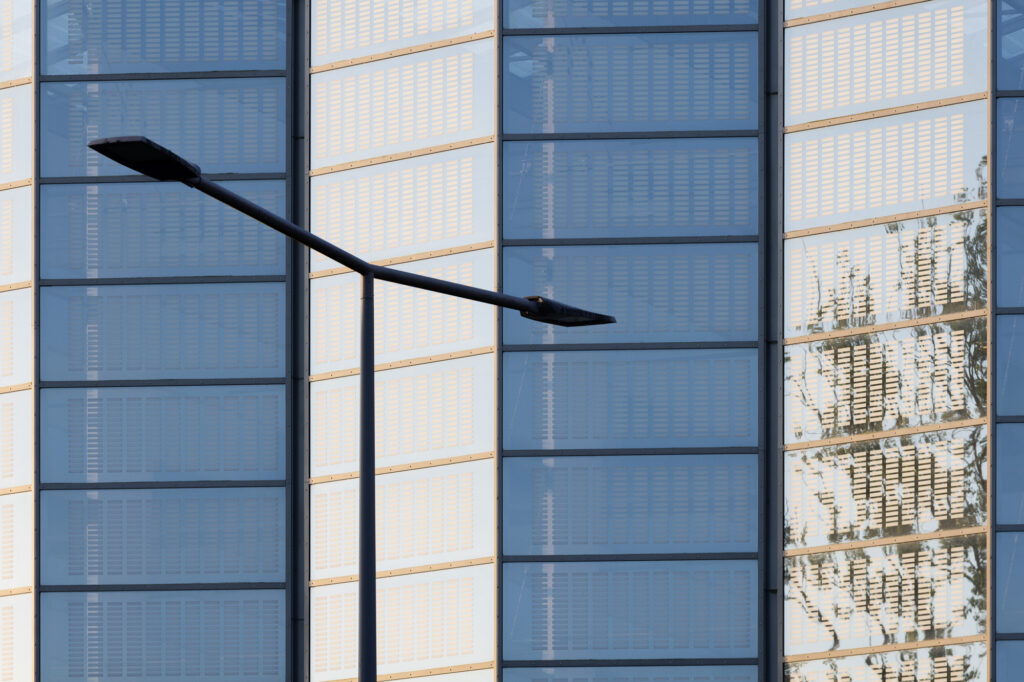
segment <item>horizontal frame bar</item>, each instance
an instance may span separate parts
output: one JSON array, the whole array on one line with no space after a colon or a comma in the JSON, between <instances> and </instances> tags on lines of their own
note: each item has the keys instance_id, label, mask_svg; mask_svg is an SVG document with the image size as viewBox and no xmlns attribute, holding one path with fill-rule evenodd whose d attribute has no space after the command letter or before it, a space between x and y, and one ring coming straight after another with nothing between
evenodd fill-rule
<instances>
[{"instance_id":1,"label":"horizontal frame bar","mask_svg":"<svg viewBox=\"0 0 1024 682\"><path fill-rule=\"evenodd\" d=\"M652 350L685 350L708 349L757 349L759 341L721 341L648 343L642 342L592 343L524 344L502 344L502 352L532 352L545 351L550 352L573 351Z\"/></svg>"},{"instance_id":2,"label":"horizontal frame bar","mask_svg":"<svg viewBox=\"0 0 1024 682\"><path fill-rule=\"evenodd\" d=\"M536 35L541 36L612 34L659 33L661 34L723 32L741 32L745 31L756 32L759 28L758 24L742 24L710 24L676 25L618 26L531 28L506 28L502 29L502 35L511 37Z\"/></svg>"},{"instance_id":3,"label":"horizontal frame bar","mask_svg":"<svg viewBox=\"0 0 1024 682\"><path fill-rule=\"evenodd\" d=\"M722 130L700 131L682 131L676 130L641 132L602 132L517 134L505 133L502 137L503 142L534 141L585 140L647 139L702 138L731 138L750 137L757 138L759 134L757 129L751 130Z\"/></svg>"},{"instance_id":4,"label":"horizontal frame bar","mask_svg":"<svg viewBox=\"0 0 1024 682\"><path fill-rule=\"evenodd\" d=\"M186 489L231 488L282 488L286 486L286 480L270 479L272 480L218 480L178 481L99 482L40 482L39 491L60 490L64 491L123 490Z\"/></svg>"},{"instance_id":5,"label":"horizontal frame bar","mask_svg":"<svg viewBox=\"0 0 1024 682\"><path fill-rule=\"evenodd\" d=\"M37 76L39 82L43 83L52 82L82 82L146 80L221 79L232 78L236 79L257 78L284 78L287 74L287 69L269 69L267 70L236 70L202 71L158 72L116 74L41 74Z\"/></svg>"},{"instance_id":6,"label":"horizontal frame bar","mask_svg":"<svg viewBox=\"0 0 1024 682\"><path fill-rule=\"evenodd\" d=\"M704 236L654 237L626 237L566 238L546 239L540 238L518 239L501 239L501 246L506 247L539 246L547 247L556 246L578 246L591 245L598 246L676 244L758 243L758 234L750 235Z\"/></svg>"},{"instance_id":7,"label":"horizontal frame bar","mask_svg":"<svg viewBox=\"0 0 1024 682\"><path fill-rule=\"evenodd\" d=\"M757 658L696 658L692 659L594 659L548 660L541 661L529 660L501 660L501 667L508 668L586 667L655 667L724 666L755 666L759 663Z\"/></svg>"},{"instance_id":8,"label":"horizontal frame bar","mask_svg":"<svg viewBox=\"0 0 1024 682\"><path fill-rule=\"evenodd\" d=\"M986 308L981 308L953 313L924 317L843 329L785 338L783 344L788 346L862 335L911 328L931 324L939 324L988 316L990 311Z\"/></svg>"},{"instance_id":9,"label":"horizontal frame bar","mask_svg":"<svg viewBox=\"0 0 1024 682\"><path fill-rule=\"evenodd\" d=\"M123 183L138 182L155 184L160 182L146 176L136 174L131 175L77 176L59 176L41 177L37 180L40 185L53 184L79 184L88 185L110 183ZM287 180L287 174L282 172L268 172L266 173L216 173L204 174L204 178L214 181L223 182L242 181L277 180Z\"/></svg>"},{"instance_id":10,"label":"horizontal frame bar","mask_svg":"<svg viewBox=\"0 0 1024 682\"><path fill-rule=\"evenodd\" d=\"M495 353L495 345L476 348L429 356L424 356L378 364L374 366L374 372L378 372L407 367L416 366L438 362ZM360 368L351 368L321 373L313 374L308 377L308 382L315 382L360 375Z\"/></svg>"},{"instance_id":11,"label":"horizontal frame bar","mask_svg":"<svg viewBox=\"0 0 1024 682\"><path fill-rule=\"evenodd\" d=\"M747 447L719 447L697 448L631 448L585 449L521 450L502 449L501 457L547 457L580 456L618 456L641 455L726 455L730 454L753 455L759 454L759 446Z\"/></svg>"},{"instance_id":12,"label":"horizontal frame bar","mask_svg":"<svg viewBox=\"0 0 1024 682\"><path fill-rule=\"evenodd\" d=\"M852 16L921 3L928 0L890 0L886 2L876 3L859 7L814 15L806 17L788 20L783 23L783 28L788 28L840 18Z\"/></svg>"},{"instance_id":13,"label":"horizontal frame bar","mask_svg":"<svg viewBox=\"0 0 1024 682\"><path fill-rule=\"evenodd\" d=\"M219 590L285 590L285 582L257 582L253 583L237 582L226 582L224 583L198 583L192 584L184 583L162 584L155 583L139 584L83 585L38 585L38 592L98 592L183 591L202 590L206 591Z\"/></svg>"},{"instance_id":14,"label":"horizontal frame bar","mask_svg":"<svg viewBox=\"0 0 1024 682\"><path fill-rule=\"evenodd\" d=\"M785 452L806 450L835 445L840 445L875 440L880 440L924 433L987 425L988 421L987 415L975 418L936 424L931 424L879 431L874 431L853 435L795 443L789 443L782 445Z\"/></svg>"},{"instance_id":15,"label":"horizontal frame bar","mask_svg":"<svg viewBox=\"0 0 1024 682\"><path fill-rule=\"evenodd\" d=\"M64 381L39 381L39 388L43 389L58 388L144 387L175 386L226 386L237 385L241 386L258 385L280 385L286 383L286 378L227 378L157 379L124 380Z\"/></svg>"},{"instance_id":16,"label":"horizontal frame bar","mask_svg":"<svg viewBox=\"0 0 1024 682\"><path fill-rule=\"evenodd\" d=\"M441 458L375 468L374 475L378 476L409 471L445 466L477 461L492 460L496 455L492 452L482 452L445 458ZM345 480L356 480L360 477L358 471L309 477L308 482L311 486Z\"/></svg>"},{"instance_id":17,"label":"horizontal frame bar","mask_svg":"<svg viewBox=\"0 0 1024 682\"><path fill-rule=\"evenodd\" d=\"M423 52L446 47L492 38L497 35L494 29L476 33L425 43L404 48L331 62L325 64L312 66L308 69L311 75L350 67Z\"/></svg>"},{"instance_id":18,"label":"horizontal frame bar","mask_svg":"<svg viewBox=\"0 0 1024 682\"><path fill-rule=\"evenodd\" d=\"M950 529L932 532L898 536L877 537L865 540L835 543L824 545L789 549L782 551L785 558L841 551L928 541L932 540L962 537L974 535L986 535L988 531L987 525L957 529Z\"/></svg>"},{"instance_id":19,"label":"horizontal frame bar","mask_svg":"<svg viewBox=\"0 0 1024 682\"><path fill-rule=\"evenodd\" d=\"M788 134L868 120L874 120L886 117L975 101L988 100L988 92L981 92L925 102L873 110L865 112L824 119L784 127L784 133Z\"/></svg>"},{"instance_id":20,"label":"horizontal frame bar","mask_svg":"<svg viewBox=\"0 0 1024 682\"><path fill-rule=\"evenodd\" d=\"M41 279L39 283L40 287L89 286L138 285L195 284L246 283L283 283L287 281L286 275L239 275L237 276L178 276L156 277L131 277L97 278Z\"/></svg>"}]
</instances>

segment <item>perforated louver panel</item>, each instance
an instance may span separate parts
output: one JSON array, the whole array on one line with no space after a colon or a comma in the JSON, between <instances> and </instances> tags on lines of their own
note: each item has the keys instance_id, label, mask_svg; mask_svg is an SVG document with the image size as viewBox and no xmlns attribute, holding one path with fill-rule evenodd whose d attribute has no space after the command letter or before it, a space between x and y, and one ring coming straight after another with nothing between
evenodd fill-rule
<instances>
[{"instance_id":1,"label":"perforated louver panel","mask_svg":"<svg viewBox=\"0 0 1024 682\"><path fill-rule=\"evenodd\" d=\"M30 587L34 582L35 562L34 537L34 495L29 492L15 494L0 496L0 590ZM0 679L9 679L1 675Z\"/></svg>"},{"instance_id":2,"label":"perforated louver panel","mask_svg":"<svg viewBox=\"0 0 1024 682\"><path fill-rule=\"evenodd\" d=\"M34 609L34 597L31 593L0 597L0 680L7 682L14 682L33 679L34 672L34 656L25 654L35 651L34 625L35 620Z\"/></svg>"},{"instance_id":3,"label":"perforated louver panel","mask_svg":"<svg viewBox=\"0 0 1024 682\"><path fill-rule=\"evenodd\" d=\"M0 0L0 82L32 76L32 51L33 33L32 29L34 6L21 0Z\"/></svg>"},{"instance_id":4,"label":"perforated louver panel","mask_svg":"<svg viewBox=\"0 0 1024 682\"><path fill-rule=\"evenodd\" d=\"M753 657L757 651L757 565L755 561L633 561L625 562L549 563L503 564L503 657L512 660L552 660L581 659Z\"/></svg>"},{"instance_id":5,"label":"perforated louver panel","mask_svg":"<svg viewBox=\"0 0 1024 682\"><path fill-rule=\"evenodd\" d=\"M489 241L494 237L494 193L495 145L488 144L315 177L310 180L312 232L371 261ZM309 256L311 272L339 265L312 251Z\"/></svg>"},{"instance_id":6,"label":"perforated louver panel","mask_svg":"<svg viewBox=\"0 0 1024 682\"><path fill-rule=\"evenodd\" d=\"M754 139L678 139L649 140L574 140L535 142L506 142L503 146L503 235L508 238L639 237L756 234L758 227L758 154Z\"/></svg>"},{"instance_id":7,"label":"perforated louver panel","mask_svg":"<svg viewBox=\"0 0 1024 682\"><path fill-rule=\"evenodd\" d=\"M756 33L692 33L670 34L507 37L504 41L503 98L504 133L542 133L756 129L758 125L756 101L758 63Z\"/></svg>"},{"instance_id":8,"label":"perforated louver panel","mask_svg":"<svg viewBox=\"0 0 1024 682\"><path fill-rule=\"evenodd\" d=\"M493 40L481 40L463 44L317 74L311 76L311 164L313 168L482 137L494 133L494 94L493 89L495 46Z\"/></svg>"},{"instance_id":9,"label":"perforated louver panel","mask_svg":"<svg viewBox=\"0 0 1024 682\"><path fill-rule=\"evenodd\" d=\"M40 410L47 427L41 431L41 480L51 482L79 482L285 479L285 390L279 386L225 386L44 389L40 395Z\"/></svg>"},{"instance_id":10,"label":"perforated louver panel","mask_svg":"<svg viewBox=\"0 0 1024 682\"><path fill-rule=\"evenodd\" d=\"M45 176L86 176L131 174L124 167L88 149L85 143L99 137L125 135L146 135L200 166L205 173L231 172L236 173L285 172L285 106L284 79L266 78L235 79L110 81L86 83L49 83L40 85L42 138L41 174Z\"/></svg>"},{"instance_id":11,"label":"perforated louver panel","mask_svg":"<svg viewBox=\"0 0 1024 682\"><path fill-rule=\"evenodd\" d=\"M27 390L4 394L0 394L0 488L6 488L32 484L34 475L34 397L32 392Z\"/></svg>"},{"instance_id":12,"label":"perforated louver panel","mask_svg":"<svg viewBox=\"0 0 1024 682\"><path fill-rule=\"evenodd\" d=\"M285 580L285 498L283 488L220 488L134 491L109 490L95 491L46 491L41 497L41 582L52 584L145 584L205 582L269 582Z\"/></svg>"},{"instance_id":13,"label":"perforated louver panel","mask_svg":"<svg viewBox=\"0 0 1024 682\"><path fill-rule=\"evenodd\" d=\"M15 87L0 89L0 184L32 178L33 158L33 89L30 84Z\"/></svg>"},{"instance_id":14,"label":"perforated louver panel","mask_svg":"<svg viewBox=\"0 0 1024 682\"><path fill-rule=\"evenodd\" d=\"M284 376L284 284L273 283L246 284L156 285L45 288L41 295L43 352L40 371L44 379L67 380L166 378L273 377Z\"/></svg>"},{"instance_id":15,"label":"perforated louver panel","mask_svg":"<svg viewBox=\"0 0 1024 682\"><path fill-rule=\"evenodd\" d=\"M30 186L0 191L0 285L25 282L32 279L32 238L33 228L32 205L33 190Z\"/></svg>"},{"instance_id":16,"label":"perforated louver panel","mask_svg":"<svg viewBox=\"0 0 1024 682\"><path fill-rule=\"evenodd\" d=\"M33 381L33 301L31 288L0 293L0 386L21 385Z\"/></svg>"},{"instance_id":17,"label":"perforated louver panel","mask_svg":"<svg viewBox=\"0 0 1024 682\"><path fill-rule=\"evenodd\" d=\"M503 538L505 555L529 555L734 552L751 552L757 549L757 467L754 455L721 455L653 456L632 455L619 457L596 457L506 458L503 463Z\"/></svg>"},{"instance_id":18,"label":"perforated louver panel","mask_svg":"<svg viewBox=\"0 0 1024 682\"><path fill-rule=\"evenodd\" d=\"M50 278L263 275L285 274L284 237L235 210L179 184L128 184L48 185L41 189L41 232L47 247L41 250L41 276ZM223 185L279 215L285 214L285 188L283 180L256 182L228 182Z\"/></svg>"},{"instance_id":19,"label":"perforated louver panel","mask_svg":"<svg viewBox=\"0 0 1024 682\"><path fill-rule=\"evenodd\" d=\"M529 247L504 248L503 291L519 295L540 295L617 317L614 325L569 328L528 321L516 311L504 311L504 343L554 343L649 342L757 340L758 265L756 244L645 245Z\"/></svg>"},{"instance_id":20,"label":"perforated louver panel","mask_svg":"<svg viewBox=\"0 0 1024 682\"><path fill-rule=\"evenodd\" d=\"M116 679L128 682L283 682L286 678L285 641L285 603L283 590L175 591L48 593L41 597L41 673L43 680Z\"/></svg>"},{"instance_id":21,"label":"perforated louver panel","mask_svg":"<svg viewBox=\"0 0 1024 682\"><path fill-rule=\"evenodd\" d=\"M505 682L756 682L758 678L757 668L752 666L689 666L669 667L653 666L631 667L622 666L585 668L584 667L561 667L554 668L503 668L502 677Z\"/></svg>"},{"instance_id":22,"label":"perforated louver panel","mask_svg":"<svg viewBox=\"0 0 1024 682\"><path fill-rule=\"evenodd\" d=\"M559 28L625 26L666 26L757 23L757 4L749 0L711 0L703 2L688 0L665 0L650 2L627 0L578 0L572 3L561 0L511 0L505 4L506 28Z\"/></svg>"},{"instance_id":23,"label":"perforated louver panel","mask_svg":"<svg viewBox=\"0 0 1024 682\"><path fill-rule=\"evenodd\" d=\"M752 349L710 350L670 350L526 352L504 353L504 447L511 449L545 449L687 447L737 447L757 445L757 353Z\"/></svg>"},{"instance_id":24,"label":"perforated louver panel","mask_svg":"<svg viewBox=\"0 0 1024 682\"><path fill-rule=\"evenodd\" d=\"M376 465L383 467L491 451L494 447L494 355L485 355L391 370L376 373ZM358 470L358 375L334 380L313 382L310 387L310 452L311 476L319 476Z\"/></svg>"},{"instance_id":25,"label":"perforated louver panel","mask_svg":"<svg viewBox=\"0 0 1024 682\"><path fill-rule=\"evenodd\" d=\"M224 71L250 69L285 69L286 2L282 0L224 0L214 3L191 0L121 0L96 4L87 0L46 0L42 5L42 41L53 48L43 52L43 69L46 74L82 74L144 72Z\"/></svg>"},{"instance_id":26,"label":"perforated louver panel","mask_svg":"<svg viewBox=\"0 0 1024 682\"><path fill-rule=\"evenodd\" d=\"M974 679L985 679L989 664L985 642L964 645L958 645L881 653L874 653L869 657L862 655L784 664L785 678L788 682L841 682L867 680L909 680L915 682L963 682Z\"/></svg>"}]
</instances>

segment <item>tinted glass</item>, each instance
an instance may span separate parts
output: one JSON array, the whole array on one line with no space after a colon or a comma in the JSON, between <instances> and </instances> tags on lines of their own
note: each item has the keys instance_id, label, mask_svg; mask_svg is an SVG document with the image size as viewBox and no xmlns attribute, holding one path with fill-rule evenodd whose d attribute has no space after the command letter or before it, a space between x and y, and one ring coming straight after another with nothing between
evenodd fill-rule
<instances>
[{"instance_id":1,"label":"tinted glass","mask_svg":"<svg viewBox=\"0 0 1024 682\"><path fill-rule=\"evenodd\" d=\"M33 319L34 319L32 289L21 289L12 291L0 292L0 386L20 386L33 381L34 368Z\"/></svg>"},{"instance_id":2,"label":"tinted glass","mask_svg":"<svg viewBox=\"0 0 1024 682\"><path fill-rule=\"evenodd\" d=\"M995 604L997 631L1001 633L1024 633L1024 592L1019 588L1024 582L1024 533L1014 533L1002 532L996 534L996 571Z\"/></svg>"},{"instance_id":3,"label":"tinted glass","mask_svg":"<svg viewBox=\"0 0 1024 682\"><path fill-rule=\"evenodd\" d=\"M996 679L1001 681L1004 680L1012 680L1024 667L1024 642L1018 641L1000 641L995 644L996 652Z\"/></svg>"},{"instance_id":4,"label":"tinted glass","mask_svg":"<svg viewBox=\"0 0 1024 682\"><path fill-rule=\"evenodd\" d=\"M34 230L33 201L33 189L29 187L22 187L0 191L0 285L27 282L33 278L33 249L32 238Z\"/></svg>"},{"instance_id":5,"label":"tinted glass","mask_svg":"<svg viewBox=\"0 0 1024 682\"><path fill-rule=\"evenodd\" d=\"M1002 524L1024 524L1024 487L1020 484L1024 479L1024 424L999 424L997 428L997 443L995 484L996 488L996 522Z\"/></svg>"},{"instance_id":6,"label":"tinted glass","mask_svg":"<svg viewBox=\"0 0 1024 682\"><path fill-rule=\"evenodd\" d=\"M23 85L15 87L0 89L0 184L30 179L33 174L33 141L35 137L33 126L33 85Z\"/></svg>"},{"instance_id":7,"label":"tinted glass","mask_svg":"<svg viewBox=\"0 0 1024 682\"><path fill-rule=\"evenodd\" d=\"M507 668L502 669L502 678L507 682L559 682L570 679L574 682L756 682L758 678L757 667L728 666L691 666L669 667L653 666L631 667L616 666L608 667Z\"/></svg>"},{"instance_id":8,"label":"tinted glass","mask_svg":"<svg viewBox=\"0 0 1024 682\"><path fill-rule=\"evenodd\" d=\"M0 82L18 79L31 76L33 68L33 24L34 4L12 0L0 4Z\"/></svg>"},{"instance_id":9,"label":"tinted glass","mask_svg":"<svg viewBox=\"0 0 1024 682\"><path fill-rule=\"evenodd\" d=\"M750 0L713 0L709 2L695 3L688 0L669 0L665 2L632 2L616 3L603 0L586 0L574 2L567 2L556 0L508 0L505 4L505 27L510 28L547 28L700 25L757 23L757 3Z\"/></svg>"},{"instance_id":10,"label":"tinted glass","mask_svg":"<svg viewBox=\"0 0 1024 682\"><path fill-rule=\"evenodd\" d=\"M1024 315L1001 315L996 318L997 349L995 380L996 406L998 415L1024 415L1024 391L1020 390L1024 376L1024 345L1020 342L1024 335Z\"/></svg>"},{"instance_id":11,"label":"tinted glass","mask_svg":"<svg viewBox=\"0 0 1024 682\"><path fill-rule=\"evenodd\" d=\"M1024 90L1024 22L1024 8L1010 0L1003 0L995 5L998 9L996 32L998 37L998 60L996 66L997 85L1000 90Z\"/></svg>"},{"instance_id":12,"label":"tinted glass","mask_svg":"<svg viewBox=\"0 0 1024 682\"><path fill-rule=\"evenodd\" d=\"M1024 207L1001 207L997 209L998 229L995 234L996 240L995 254L997 265L996 299L999 306L1006 307L1024 307Z\"/></svg>"},{"instance_id":13,"label":"tinted glass","mask_svg":"<svg viewBox=\"0 0 1024 682\"><path fill-rule=\"evenodd\" d=\"M898 680L909 675L921 682L951 682L955 680L988 680L985 642L964 645L938 646L881 653L872 652L870 656L860 655L785 663L784 668L784 682L819 682L826 680ZM1006 678L1000 677L1000 682L1004 682Z\"/></svg>"}]
</instances>

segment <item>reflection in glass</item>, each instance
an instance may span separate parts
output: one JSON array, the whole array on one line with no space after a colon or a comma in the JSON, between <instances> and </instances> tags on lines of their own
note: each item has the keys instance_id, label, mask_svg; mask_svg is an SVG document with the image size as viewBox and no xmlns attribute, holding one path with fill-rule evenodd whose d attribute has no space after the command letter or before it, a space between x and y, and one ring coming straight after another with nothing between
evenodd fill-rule
<instances>
[{"instance_id":1,"label":"reflection in glass","mask_svg":"<svg viewBox=\"0 0 1024 682\"><path fill-rule=\"evenodd\" d=\"M785 495L786 501L784 543L786 548L819 546L828 544L980 526L986 525L987 513L987 440L985 427L974 427L787 452L785 467Z\"/></svg>"},{"instance_id":2,"label":"reflection in glass","mask_svg":"<svg viewBox=\"0 0 1024 682\"><path fill-rule=\"evenodd\" d=\"M557 0L508 0L505 4L505 28L562 28L640 26L644 27L728 24L752 24L757 22L757 3L750 0L713 0L709 2L695 3L684 0L672 0L660 3L639 2L611 3L604 0L587 0L572 2L564 2Z\"/></svg>"},{"instance_id":3,"label":"reflection in glass","mask_svg":"<svg viewBox=\"0 0 1024 682\"><path fill-rule=\"evenodd\" d=\"M979 681L988 679L985 642L964 645L940 646L845 657L786 663L784 667L784 682L847 682L851 681L892 682L902 681L929 682L957 682L966 680ZM1000 677L1000 682L1005 682L1006 678Z\"/></svg>"},{"instance_id":4,"label":"reflection in glass","mask_svg":"<svg viewBox=\"0 0 1024 682\"><path fill-rule=\"evenodd\" d=\"M1020 390L1024 382L1024 315L1001 315L996 317L996 348L997 352L995 377L996 411L998 416L1024 415L1024 391Z\"/></svg>"},{"instance_id":5,"label":"reflection in glass","mask_svg":"<svg viewBox=\"0 0 1024 682\"><path fill-rule=\"evenodd\" d=\"M757 33L696 32L667 34L649 33L506 37L503 43L504 133L548 133L695 130L756 130L758 126L757 92L758 72Z\"/></svg>"},{"instance_id":6,"label":"reflection in glass","mask_svg":"<svg viewBox=\"0 0 1024 682\"><path fill-rule=\"evenodd\" d=\"M998 9L996 28L998 40L998 49L996 69L997 88L1001 90L1024 90L1024 20L1024 6L1012 0L1002 0L994 6Z\"/></svg>"},{"instance_id":7,"label":"reflection in glass","mask_svg":"<svg viewBox=\"0 0 1024 682\"><path fill-rule=\"evenodd\" d=\"M1024 198L1024 98L1001 97L997 99L995 124L997 137L995 141L998 152L996 168L997 194L999 199Z\"/></svg>"},{"instance_id":8,"label":"reflection in glass","mask_svg":"<svg viewBox=\"0 0 1024 682\"><path fill-rule=\"evenodd\" d=\"M33 85L27 84L20 86L0 89L0 186L6 183L31 179L33 174L34 145L33 114Z\"/></svg>"},{"instance_id":9,"label":"reflection in glass","mask_svg":"<svg viewBox=\"0 0 1024 682\"><path fill-rule=\"evenodd\" d=\"M987 400L986 318L981 317L790 345L785 348L785 443L795 443L974 418L984 415Z\"/></svg>"},{"instance_id":10,"label":"reflection in glass","mask_svg":"<svg viewBox=\"0 0 1024 682\"><path fill-rule=\"evenodd\" d=\"M0 286L10 284L26 282L33 278L33 251L32 236L34 232L33 199L33 187L19 187L0 191Z\"/></svg>"},{"instance_id":11,"label":"reflection in glass","mask_svg":"<svg viewBox=\"0 0 1024 682\"><path fill-rule=\"evenodd\" d=\"M622 666L598 667L517 668L505 667L502 671L502 679L506 682L561 682L566 679L575 682L756 682L758 678L758 668L753 666L681 666L677 667L645 666L628 667Z\"/></svg>"},{"instance_id":12,"label":"reflection in glass","mask_svg":"<svg viewBox=\"0 0 1024 682\"><path fill-rule=\"evenodd\" d=\"M997 280L996 285L996 304L1001 307L1024 307L1024 207L1006 206L997 209L998 228L995 232L996 241L995 250Z\"/></svg>"},{"instance_id":13,"label":"reflection in glass","mask_svg":"<svg viewBox=\"0 0 1024 682\"><path fill-rule=\"evenodd\" d=\"M995 484L996 488L996 522L1000 524L1024 524L1024 468L1024 424L1004 423L997 426L997 443Z\"/></svg>"},{"instance_id":14,"label":"reflection in glass","mask_svg":"<svg viewBox=\"0 0 1024 682\"><path fill-rule=\"evenodd\" d=\"M795 336L959 312L985 307L987 300L987 212L979 209L791 239L784 241L785 262L786 336Z\"/></svg>"},{"instance_id":15,"label":"reflection in glass","mask_svg":"<svg viewBox=\"0 0 1024 682\"><path fill-rule=\"evenodd\" d=\"M1024 633L1024 592L1021 588L1024 583L1024 533L1014 532L996 532L996 567L995 612L998 633Z\"/></svg>"}]
</instances>

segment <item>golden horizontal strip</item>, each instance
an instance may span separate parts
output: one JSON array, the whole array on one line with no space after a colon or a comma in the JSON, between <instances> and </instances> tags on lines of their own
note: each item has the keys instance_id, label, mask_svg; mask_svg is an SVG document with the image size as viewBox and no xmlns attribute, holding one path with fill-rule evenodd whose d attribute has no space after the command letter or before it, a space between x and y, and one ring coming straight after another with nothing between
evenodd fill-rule
<instances>
[{"instance_id":1,"label":"golden horizontal strip","mask_svg":"<svg viewBox=\"0 0 1024 682\"><path fill-rule=\"evenodd\" d=\"M886 2L876 3L859 7L841 10L784 21L784 28L798 26L846 17L921 3L928 0L890 0Z\"/></svg>"},{"instance_id":2,"label":"golden horizontal strip","mask_svg":"<svg viewBox=\"0 0 1024 682\"><path fill-rule=\"evenodd\" d=\"M0 82L0 90L11 88L32 83L32 77L24 77L21 78L5 81Z\"/></svg>"},{"instance_id":3,"label":"golden horizontal strip","mask_svg":"<svg viewBox=\"0 0 1024 682\"><path fill-rule=\"evenodd\" d=\"M31 492L33 490L33 486L30 484L26 484L24 485L16 486L0 489L0 496L4 496L27 492Z\"/></svg>"},{"instance_id":4,"label":"golden horizontal strip","mask_svg":"<svg viewBox=\"0 0 1024 682\"><path fill-rule=\"evenodd\" d=\"M448 151L494 142L496 137L492 135L483 137L403 152L391 154L314 169L309 172L310 177L375 165Z\"/></svg>"},{"instance_id":5,"label":"golden horizontal strip","mask_svg":"<svg viewBox=\"0 0 1024 682\"><path fill-rule=\"evenodd\" d=\"M0 394L3 394L33 389L32 388L33 386L32 382L26 382L26 383L15 385L0 387Z\"/></svg>"},{"instance_id":6,"label":"golden horizontal strip","mask_svg":"<svg viewBox=\"0 0 1024 682\"><path fill-rule=\"evenodd\" d=\"M33 592L33 586L25 586L27 587L8 588L10 589L0 590L0 597L11 596L23 594L29 594Z\"/></svg>"},{"instance_id":7,"label":"golden horizontal strip","mask_svg":"<svg viewBox=\"0 0 1024 682\"><path fill-rule=\"evenodd\" d=\"M458 561L441 563L384 571L379 571L375 574L377 579L439 571L458 568L491 564L495 561L492 556ZM329 585L350 583L358 581L358 575L348 575L338 577L309 581L309 587L315 587Z\"/></svg>"},{"instance_id":8,"label":"golden horizontal strip","mask_svg":"<svg viewBox=\"0 0 1024 682\"><path fill-rule=\"evenodd\" d=\"M987 316L990 312L986 309L979 309L928 317L912 319L820 333L793 337L784 339L784 345L791 345L868 334L925 325L950 322L960 320Z\"/></svg>"},{"instance_id":9,"label":"golden horizontal strip","mask_svg":"<svg viewBox=\"0 0 1024 682\"><path fill-rule=\"evenodd\" d=\"M826 119L788 126L784 128L784 133L792 133L843 124L875 119L890 116L975 101L986 100L988 96L987 92L952 97L921 103L901 106Z\"/></svg>"},{"instance_id":10,"label":"golden horizontal strip","mask_svg":"<svg viewBox=\"0 0 1024 682\"><path fill-rule=\"evenodd\" d=\"M32 179L26 179L4 183L0 183L0 191L17 188L31 186L33 183Z\"/></svg>"},{"instance_id":11,"label":"golden horizontal strip","mask_svg":"<svg viewBox=\"0 0 1024 682\"><path fill-rule=\"evenodd\" d=\"M372 262L373 265L390 266L440 257L482 250L495 247L495 241L486 241L461 246L416 253ZM309 274L309 279L314 279L353 272L350 268L342 266Z\"/></svg>"},{"instance_id":12,"label":"golden horizontal strip","mask_svg":"<svg viewBox=\"0 0 1024 682\"><path fill-rule=\"evenodd\" d=\"M493 669L495 666L493 662L466 664L456 666L444 667L399 673L394 673L376 676L378 681L388 681L433 676L438 675L481 670ZM338 678L327 682L358 682L358 678Z\"/></svg>"},{"instance_id":13,"label":"golden horizontal strip","mask_svg":"<svg viewBox=\"0 0 1024 682\"><path fill-rule=\"evenodd\" d=\"M495 31L490 30L463 36L431 42L409 47L374 54L360 57L337 61L322 65L310 67L310 73L315 74L348 67L417 53L495 37Z\"/></svg>"},{"instance_id":14,"label":"golden horizontal strip","mask_svg":"<svg viewBox=\"0 0 1024 682\"><path fill-rule=\"evenodd\" d=\"M877 431L845 437L841 437L798 443L785 444L783 447L784 451L799 451L835 445L849 444L866 441L900 437L935 431L949 430L984 425L988 424L988 419L984 417L937 424L933 424L882 431Z\"/></svg>"},{"instance_id":15,"label":"golden horizontal strip","mask_svg":"<svg viewBox=\"0 0 1024 682\"><path fill-rule=\"evenodd\" d=\"M443 361L493 353L495 349L494 345L467 350L390 362L375 365L374 371L383 371L393 369L420 365ZM310 376L309 381L313 382L358 375L360 370L356 368L352 368L313 375Z\"/></svg>"},{"instance_id":16,"label":"golden horizontal strip","mask_svg":"<svg viewBox=\"0 0 1024 682\"><path fill-rule=\"evenodd\" d=\"M904 543L917 542L979 534L984 534L989 530L985 526L956 529L950 529L926 533L898 536L874 538L868 540L838 543L813 547L784 550L784 557L792 557L848 550L854 550L873 547L895 545Z\"/></svg>"},{"instance_id":17,"label":"golden horizontal strip","mask_svg":"<svg viewBox=\"0 0 1024 682\"><path fill-rule=\"evenodd\" d=\"M902 643L816 653L785 656L783 660L787 663L802 662L816 660L825 660L846 657L854 657L872 654L955 645L987 641L987 635L981 634L951 638L906 642Z\"/></svg>"},{"instance_id":18,"label":"golden horizontal strip","mask_svg":"<svg viewBox=\"0 0 1024 682\"><path fill-rule=\"evenodd\" d=\"M374 475L381 475L422 469L474 461L494 459L494 452L483 452L445 458L441 458L419 462L375 468ZM358 471L313 477L307 481L312 485L337 481L359 479Z\"/></svg>"},{"instance_id":19,"label":"golden horizontal strip","mask_svg":"<svg viewBox=\"0 0 1024 682\"><path fill-rule=\"evenodd\" d=\"M0 285L0 292L5 292L18 290L32 288L32 281L24 281L4 285Z\"/></svg>"},{"instance_id":20,"label":"golden horizontal strip","mask_svg":"<svg viewBox=\"0 0 1024 682\"><path fill-rule=\"evenodd\" d=\"M987 208L988 204L987 199L965 203L891 215L818 227L802 229L784 233L783 237L787 240L821 234L825 234L864 227L929 217L949 213L954 213L962 211Z\"/></svg>"}]
</instances>

